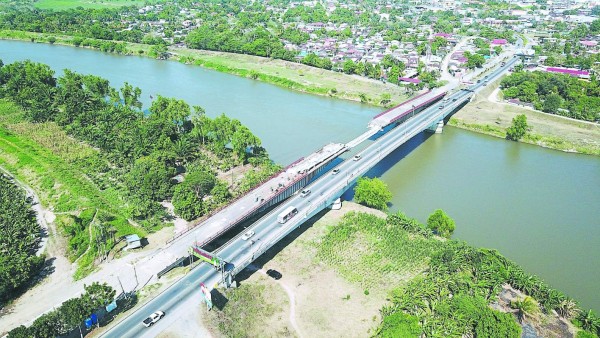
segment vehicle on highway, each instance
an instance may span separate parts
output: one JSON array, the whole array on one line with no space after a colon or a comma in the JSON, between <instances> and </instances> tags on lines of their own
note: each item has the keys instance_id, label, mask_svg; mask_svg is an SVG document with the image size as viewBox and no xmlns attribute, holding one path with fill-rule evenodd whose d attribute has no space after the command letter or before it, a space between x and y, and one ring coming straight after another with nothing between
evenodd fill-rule
<instances>
[{"instance_id":1,"label":"vehicle on highway","mask_svg":"<svg viewBox=\"0 0 600 338\"><path fill-rule=\"evenodd\" d=\"M282 274L276 270L270 269L268 270L267 270L266 274L276 280L278 280L282 278Z\"/></svg>"},{"instance_id":2,"label":"vehicle on highway","mask_svg":"<svg viewBox=\"0 0 600 338\"><path fill-rule=\"evenodd\" d=\"M477 80L477 83L480 83L481 81L481 79Z\"/></svg>"},{"instance_id":3,"label":"vehicle on highway","mask_svg":"<svg viewBox=\"0 0 600 338\"><path fill-rule=\"evenodd\" d=\"M501 61L501 66L505 66L506 63L503 61L502 63Z\"/></svg>"},{"instance_id":4,"label":"vehicle on highway","mask_svg":"<svg viewBox=\"0 0 600 338\"><path fill-rule=\"evenodd\" d=\"M297 208L293 206L291 206L285 209L285 210L278 215L277 220L279 223L283 224L287 222L290 219L295 216L298 212Z\"/></svg>"},{"instance_id":5,"label":"vehicle on highway","mask_svg":"<svg viewBox=\"0 0 600 338\"><path fill-rule=\"evenodd\" d=\"M452 101L453 102L457 101L457 98L453 98Z\"/></svg>"},{"instance_id":6,"label":"vehicle on highway","mask_svg":"<svg viewBox=\"0 0 600 338\"><path fill-rule=\"evenodd\" d=\"M437 108L439 109L443 109L444 107L445 106L441 105Z\"/></svg>"},{"instance_id":7,"label":"vehicle on highway","mask_svg":"<svg viewBox=\"0 0 600 338\"><path fill-rule=\"evenodd\" d=\"M361 155L356 155L353 157L353 161L357 161L361 159Z\"/></svg>"},{"instance_id":8,"label":"vehicle on highway","mask_svg":"<svg viewBox=\"0 0 600 338\"><path fill-rule=\"evenodd\" d=\"M305 197L309 195L311 192L311 190L309 189L304 189L306 190L302 190L300 194L301 197Z\"/></svg>"},{"instance_id":9,"label":"vehicle on highway","mask_svg":"<svg viewBox=\"0 0 600 338\"><path fill-rule=\"evenodd\" d=\"M484 82L482 86L486 86L487 85L487 81L485 82Z\"/></svg>"},{"instance_id":10,"label":"vehicle on highway","mask_svg":"<svg viewBox=\"0 0 600 338\"><path fill-rule=\"evenodd\" d=\"M149 327L153 325L157 322L162 318L164 317L165 313L162 311L157 311L153 313L142 322L144 326Z\"/></svg>"},{"instance_id":11,"label":"vehicle on highway","mask_svg":"<svg viewBox=\"0 0 600 338\"><path fill-rule=\"evenodd\" d=\"M241 236L242 240L247 240L252 237L255 233L255 232L251 230L249 231L248 231Z\"/></svg>"},{"instance_id":12,"label":"vehicle on highway","mask_svg":"<svg viewBox=\"0 0 600 338\"><path fill-rule=\"evenodd\" d=\"M337 168L332 171L332 175L336 175L341 171L339 170L341 169Z\"/></svg>"}]
</instances>

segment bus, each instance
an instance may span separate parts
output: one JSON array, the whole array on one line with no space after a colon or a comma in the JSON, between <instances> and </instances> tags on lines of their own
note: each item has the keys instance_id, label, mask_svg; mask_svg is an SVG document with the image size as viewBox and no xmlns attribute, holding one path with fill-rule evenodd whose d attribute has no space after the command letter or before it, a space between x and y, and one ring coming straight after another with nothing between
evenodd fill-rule
<instances>
[{"instance_id":1,"label":"bus","mask_svg":"<svg viewBox=\"0 0 600 338\"><path fill-rule=\"evenodd\" d=\"M291 206L287 208L282 212L278 215L277 219L279 223L283 224L293 217L298 213L298 210L293 206Z\"/></svg>"}]
</instances>

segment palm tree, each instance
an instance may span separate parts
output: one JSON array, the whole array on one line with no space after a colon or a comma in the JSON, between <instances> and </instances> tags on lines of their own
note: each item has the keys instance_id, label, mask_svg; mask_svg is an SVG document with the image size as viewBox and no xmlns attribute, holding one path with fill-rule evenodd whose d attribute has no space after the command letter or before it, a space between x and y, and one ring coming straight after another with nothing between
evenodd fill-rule
<instances>
[{"instance_id":1,"label":"palm tree","mask_svg":"<svg viewBox=\"0 0 600 338\"><path fill-rule=\"evenodd\" d=\"M600 330L600 318L598 318L592 310L588 310L587 312L581 312L579 316L578 317L579 322L580 322L583 329L589 331L593 333L598 333Z\"/></svg>"},{"instance_id":2,"label":"palm tree","mask_svg":"<svg viewBox=\"0 0 600 338\"><path fill-rule=\"evenodd\" d=\"M559 315L566 319L570 319L574 317L578 314L579 310L577 307L577 303L572 299L570 298L566 298L561 301L558 308L557 309L557 313L558 311Z\"/></svg>"},{"instance_id":3,"label":"palm tree","mask_svg":"<svg viewBox=\"0 0 600 338\"><path fill-rule=\"evenodd\" d=\"M517 312L517 316L520 323L522 323L523 318L527 315L532 315L538 311L538 307L535 301L532 297L527 296L521 300L516 300L511 303L511 307Z\"/></svg>"}]
</instances>

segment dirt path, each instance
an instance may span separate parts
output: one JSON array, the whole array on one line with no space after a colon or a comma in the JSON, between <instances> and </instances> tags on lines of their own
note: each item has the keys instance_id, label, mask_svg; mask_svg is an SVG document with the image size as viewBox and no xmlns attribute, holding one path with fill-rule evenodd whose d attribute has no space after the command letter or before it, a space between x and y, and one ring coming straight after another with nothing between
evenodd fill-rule
<instances>
[{"instance_id":1,"label":"dirt path","mask_svg":"<svg viewBox=\"0 0 600 338\"><path fill-rule=\"evenodd\" d=\"M296 318L296 302L294 293L290 287L280 280L274 281L285 291L289 298L290 308L289 321L293 329L295 330L298 337L302 338L303 337L297 323ZM264 270L264 269L257 270L268 278L268 276Z\"/></svg>"}]
</instances>

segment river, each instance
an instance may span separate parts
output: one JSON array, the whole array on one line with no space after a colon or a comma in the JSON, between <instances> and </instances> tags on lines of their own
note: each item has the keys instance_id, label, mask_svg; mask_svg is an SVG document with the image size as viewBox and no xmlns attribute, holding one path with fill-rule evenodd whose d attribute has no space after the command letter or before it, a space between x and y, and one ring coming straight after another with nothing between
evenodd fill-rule
<instances>
[{"instance_id":1,"label":"river","mask_svg":"<svg viewBox=\"0 0 600 338\"><path fill-rule=\"evenodd\" d=\"M446 126L442 135L420 134L386 158L368 174L380 177L389 185L394 197L390 211L400 210L424 222L434 209L441 208L456 220L457 227L454 237L474 245L498 249L501 253L520 264L529 272L537 274L554 287L579 300L582 306L600 311L600 179L600 159L596 157L564 153L525 144L511 142ZM133 56L121 56L78 48L11 41L0 41L0 58L6 63L27 59L48 64L60 74L65 67L82 73L98 75L109 80L113 86L120 86L126 81L143 89L142 100L147 107L150 103L150 96L160 95L184 99L192 105L200 105L213 117L223 113L240 120L260 138L274 161L287 164L314 151L329 142L347 142L365 131L367 123L380 109L355 103L293 92L263 83L193 66Z\"/></svg>"}]
</instances>

